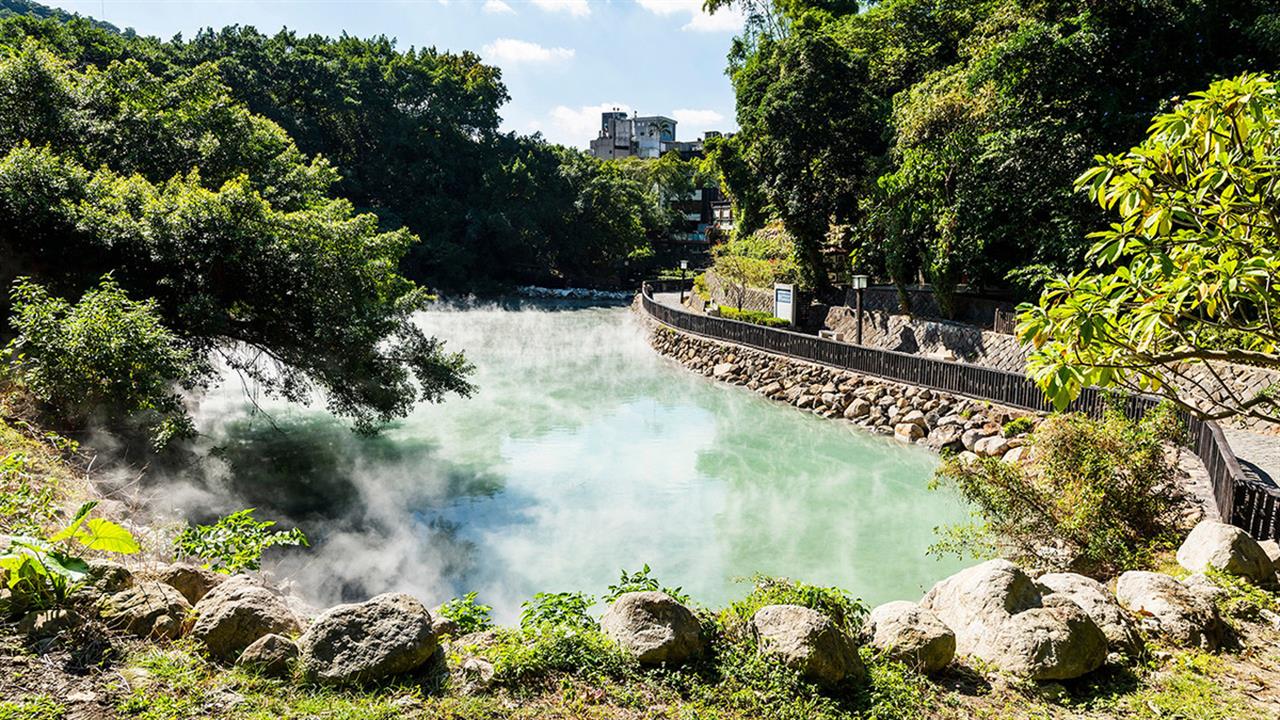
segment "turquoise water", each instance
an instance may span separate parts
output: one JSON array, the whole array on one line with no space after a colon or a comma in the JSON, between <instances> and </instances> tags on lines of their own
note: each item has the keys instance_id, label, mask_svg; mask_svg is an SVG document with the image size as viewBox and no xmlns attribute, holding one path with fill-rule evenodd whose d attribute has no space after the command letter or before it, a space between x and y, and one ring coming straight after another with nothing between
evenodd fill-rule
<instances>
[{"instance_id":1,"label":"turquoise water","mask_svg":"<svg viewBox=\"0 0 1280 720\"><path fill-rule=\"evenodd\" d=\"M764 573L843 587L871 603L914 598L960 564L925 557L936 526L965 518L956 497L926 489L936 458L922 449L906 447L697 376L652 352L627 308L526 304L428 311L420 322L474 361L479 392L472 398L423 407L373 440L355 437L318 410L269 405L270 420L251 413L235 387L202 403L200 422L225 464L225 475L213 488L174 497L177 505L207 513L249 504L302 525L317 542L310 551L274 558L274 571L292 577L317 604L393 589L412 591L431 604L474 589L504 622L516 618L520 603L538 591L603 591L621 572L648 564L665 584L682 586L699 603L718 606L747 592L742 577Z\"/></svg>"}]
</instances>

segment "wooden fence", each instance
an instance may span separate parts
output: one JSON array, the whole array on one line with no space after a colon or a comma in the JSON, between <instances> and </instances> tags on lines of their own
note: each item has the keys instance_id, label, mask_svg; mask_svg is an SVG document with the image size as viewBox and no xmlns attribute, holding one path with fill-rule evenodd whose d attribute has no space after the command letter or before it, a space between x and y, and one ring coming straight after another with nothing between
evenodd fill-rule
<instances>
[{"instance_id":1,"label":"wooden fence","mask_svg":"<svg viewBox=\"0 0 1280 720\"><path fill-rule=\"evenodd\" d=\"M794 358L974 399L1037 412L1046 412L1054 409L1038 386L1024 375L824 339L815 336L693 313L654 301L653 292L678 292L681 280L645 282L642 288L641 303L646 313L663 324L685 332ZM1218 425L1183 412L1179 415L1188 431L1188 445L1204 464L1211 481L1220 517L1250 532L1258 540L1280 538L1280 490L1257 482L1244 473ZM1158 398L1131 394L1122 396L1090 386L1067 409L1098 418L1108 406L1118 401L1125 415L1136 420L1159 403Z\"/></svg>"}]
</instances>

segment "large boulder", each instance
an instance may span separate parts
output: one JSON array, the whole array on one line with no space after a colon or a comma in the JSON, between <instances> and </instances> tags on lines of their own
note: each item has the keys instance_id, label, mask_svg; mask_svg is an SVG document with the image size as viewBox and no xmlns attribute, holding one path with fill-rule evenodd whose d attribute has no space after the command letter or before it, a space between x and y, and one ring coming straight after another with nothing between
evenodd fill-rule
<instances>
[{"instance_id":1,"label":"large boulder","mask_svg":"<svg viewBox=\"0 0 1280 720\"><path fill-rule=\"evenodd\" d=\"M1045 594L1056 593L1066 596L1088 614L1106 637L1109 649L1122 655L1133 656L1143 647L1142 639L1129 616L1103 584L1089 577L1072 573L1051 573L1040 576L1035 583Z\"/></svg>"},{"instance_id":2,"label":"large boulder","mask_svg":"<svg viewBox=\"0 0 1280 720\"><path fill-rule=\"evenodd\" d=\"M779 658L786 666L798 671L806 678L827 685L834 685L846 679L861 680L866 672L853 641L826 616L812 609L795 605L773 605L760 608L749 622L761 652Z\"/></svg>"},{"instance_id":3,"label":"large boulder","mask_svg":"<svg viewBox=\"0 0 1280 720\"><path fill-rule=\"evenodd\" d=\"M998 434L983 438L975 442L973 450L976 454L982 457L1001 457L1011 448L1009 440Z\"/></svg>"},{"instance_id":4,"label":"large boulder","mask_svg":"<svg viewBox=\"0 0 1280 720\"><path fill-rule=\"evenodd\" d=\"M1216 607L1207 599L1168 575L1142 571L1129 571L1122 574L1117 581L1116 597L1122 606L1139 617L1153 629L1170 641L1180 646L1215 650L1221 642L1222 625Z\"/></svg>"},{"instance_id":5,"label":"large boulder","mask_svg":"<svg viewBox=\"0 0 1280 720\"><path fill-rule=\"evenodd\" d=\"M902 662L924 673L932 673L946 666L953 658L956 646L955 634L932 612L910 602L896 601L877 606L869 614L866 629L869 644L889 657Z\"/></svg>"},{"instance_id":6,"label":"large boulder","mask_svg":"<svg viewBox=\"0 0 1280 720\"><path fill-rule=\"evenodd\" d=\"M268 677L288 677L291 664L299 655L298 645L288 638L273 633L264 636L250 644L241 654L236 664L245 667Z\"/></svg>"},{"instance_id":7,"label":"large boulder","mask_svg":"<svg viewBox=\"0 0 1280 720\"><path fill-rule=\"evenodd\" d=\"M412 596L401 593L384 593L363 603L339 605L322 613L299 640L304 676L308 681L331 685L363 683L415 670L429 660L439 645L432 631L432 617L422 603Z\"/></svg>"},{"instance_id":8,"label":"large boulder","mask_svg":"<svg viewBox=\"0 0 1280 720\"><path fill-rule=\"evenodd\" d=\"M1280 572L1280 543L1275 540L1267 540L1258 543L1271 562L1275 572Z\"/></svg>"},{"instance_id":9,"label":"large boulder","mask_svg":"<svg viewBox=\"0 0 1280 720\"><path fill-rule=\"evenodd\" d=\"M957 452L964 449L961 440L962 428L955 424L943 424L931 431L927 438L927 446L940 451L944 450Z\"/></svg>"},{"instance_id":10,"label":"large boulder","mask_svg":"<svg viewBox=\"0 0 1280 720\"><path fill-rule=\"evenodd\" d=\"M98 611L109 627L143 638L154 639L176 639L182 635L187 625L193 607L177 590L166 584L152 581L135 584L104 599Z\"/></svg>"},{"instance_id":11,"label":"large boulder","mask_svg":"<svg viewBox=\"0 0 1280 720\"><path fill-rule=\"evenodd\" d=\"M210 570L193 564L179 563L162 567L155 575L158 579L176 589L194 606L214 587L222 583L226 577Z\"/></svg>"},{"instance_id":12,"label":"large boulder","mask_svg":"<svg viewBox=\"0 0 1280 720\"><path fill-rule=\"evenodd\" d=\"M1210 520L1203 520L1194 528L1177 551L1177 562L1191 572L1204 572L1210 568L1246 578L1256 583L1272 583L1275 579L1275 568L1266 552L1248 533L1234 526Z\"/></svg>"},{"instance_id":13,"label":"large boulder","mask_svg":"<svg viewBox=\"0 0 1280 720\"><path fill-rule=\"evenodd\" d=\"M107 595L118 593L134 585L135 579L132 572L121 563L109 560L93 559L87 562L88 570L85 580L85 589L93 593Z\"/></svg>"},{"instance_id":14,"label":"large boulder","mask_svg":"<svg viewBox=\"0 0 1280 720\"><path fill-rule=\"evenodd\" d=\"M267 634L294 635L302 631L301 624L283 596L256 583L248 576L241 575L230 578L210 590L195 606L196 619L191 635L206 646L210 654L219 659L234 660L246 647Z\"/></svg>"},{"instance_id":15,"label":"large boulder","mask_svg":"<svg viewBox=\"0 0 1280 720\"><path fill-rule=\"evenodd\" d=\"M964 570L936 584L926 595L921 606L932 611L956 634L957 652L984 660L1007 672L1037 680L1060 680L1078 677L1102 665L1107 655L1107 638L1087 613L1065 596L1045 593L1017 566L1005 560L992 560Z\"/></svg>"},{"instance_id":16,"label":"large boulder","mask_svg":"<svg viewBox=\"0 0 1280 720\"><path fill-rule=\"evenodd\" d=\"M704 645L699 621L690 610L665 593L651 591L625 593L618 597L601 618L601 626L605 634L630 653L642 664L678 663L700 655Z\"/></svg>"},{"instance_id":17,"label":"large boulder","mask_svg":"<svg viewBox=\"0 0 1280 720\"><path fill-rule=\"evenodd\" d=\"M898 441L910 443L925 437L925 431L918 425L914 423L904 422L898 423L894 426L894 436Z\"/></svg>"}]
</instances>

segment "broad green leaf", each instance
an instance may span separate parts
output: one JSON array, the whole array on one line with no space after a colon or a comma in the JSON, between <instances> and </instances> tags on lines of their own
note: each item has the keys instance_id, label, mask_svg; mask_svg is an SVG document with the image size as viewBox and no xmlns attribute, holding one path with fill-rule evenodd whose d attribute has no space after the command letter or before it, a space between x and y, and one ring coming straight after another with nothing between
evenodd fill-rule
<instances>
[{"instance_id":1,"label":"broad green leaf","mask_svg":"<svg viewBox=\"0 0 1280 720\"><path fill-rule=\"evenodd\" d=\"M75 537L81 544L90 549L121 554L133 554L139 551L140 547L133 535L125 528L113 522L99 518L95 518L87 521Z\"/></svg>"},{"instance_id":2,"label":"broad green leaf","mask_svg":"<svg viewBox=\"0 0 1280 720\"><path fill-rule=\"evenodd\" d=\"M97 505L97 500L83 503L67 527L55 534L49 538L49 542L60 542L73 536L78 532L88 515Z\"/></svg>"}]
</instances>

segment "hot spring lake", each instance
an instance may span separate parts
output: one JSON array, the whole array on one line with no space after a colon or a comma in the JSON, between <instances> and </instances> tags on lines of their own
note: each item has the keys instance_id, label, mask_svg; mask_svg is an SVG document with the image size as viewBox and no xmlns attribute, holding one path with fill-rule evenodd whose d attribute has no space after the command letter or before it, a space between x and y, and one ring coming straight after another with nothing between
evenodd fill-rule
<instances>
[{"instance_id":1,"label":"hot spring lake","mask_svg":"<svg viewBox=\"0 0 1280 720\"><path fill-rule=\"evenodd\" d=\"M699 604L718 607L749 591L742 579L758 572L843 588L870 603L917 598L934 582L962 567L962 561L925 556L937 526L964 520L968 513L955 495L927 489L936 456L764 399L744 388L720 384L687 371L647 347L639 320L626 307L516 301L423 312L422 325L475 363L475 396L422 407L372 439L356 435L316 404L309 408L259 401L266 414L254 410L237 378L201 401L196 414L213 469L156 493L150 502L200 520L247 506L262 516L300 525L313 540L311 549L271 553L267 568L296 582L302 595L321 605L391 590L413 592L430 606L474 589L502 623L516 620L521 602L538 592L580 591L601 594L623 569L637 570L647 563L666 586L681 586Z\"/></svg>"}]
</instances>

